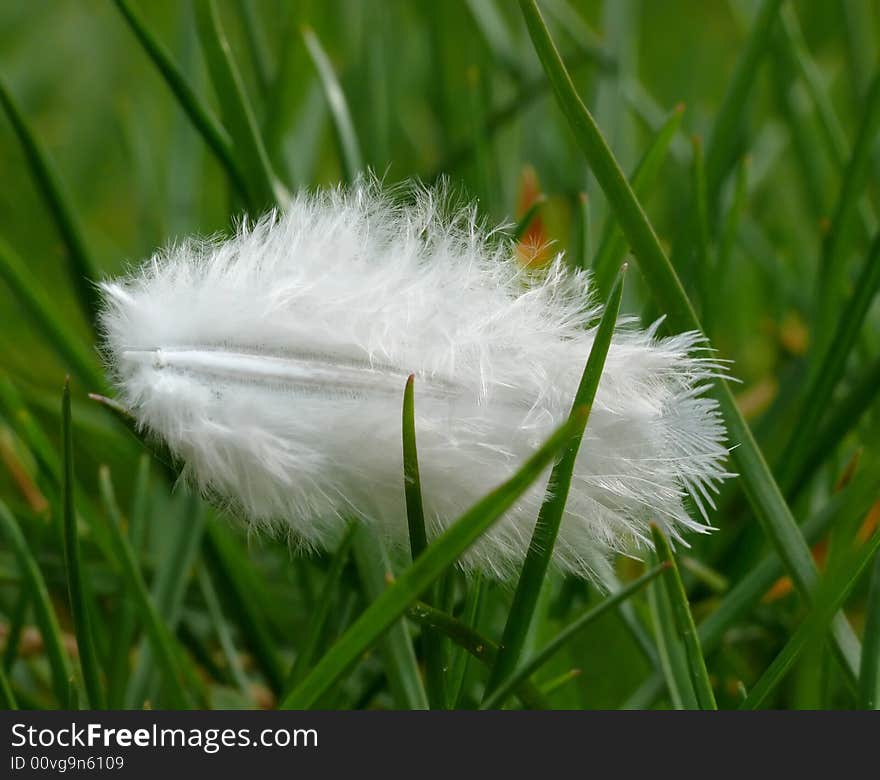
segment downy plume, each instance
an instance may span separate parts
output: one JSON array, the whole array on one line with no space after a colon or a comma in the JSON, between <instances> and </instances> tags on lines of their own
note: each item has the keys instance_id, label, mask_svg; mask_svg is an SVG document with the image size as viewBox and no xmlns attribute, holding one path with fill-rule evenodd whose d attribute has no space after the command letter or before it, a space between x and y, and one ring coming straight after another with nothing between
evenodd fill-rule
<instances>
[{"instance_id":1,"label":"downy plume","mask_svg":"<svg viewBox=\"0 0 880 780\"><path fill-rule=\"evenodd\" d=\"M160 252L127 278L103 283L106 354L120 392L146 433L160 437L183 462L185 475L207 495L230 505L258 525L285 524L300 543L318 548L334 543L347 519L355 515L398 544L406 544L400 412L406 377L416 375L416 427L428 534L437 534L484 494L508 477L567 415L592 342L598 313L585 273L569 271L560 258L538 276L515 263L515 247L499 233L486 233L470 207L453 213L443 193L415 187L413 202L403 206L372 181L354 187L295 197L283 213L271 213L228 240L189 240ZM613 339L579 455L554 556L560 568L601 579L611 555L649 544L649 521L659 522L672 536L709 529L705 513L719 482L727 476L723 426L716 404L702 393L720 369L695 332L664 338L621 321ZM528 546L547 482L540 480L464 558L464 567L510 577Z\"/></svg>"}]
</instances>

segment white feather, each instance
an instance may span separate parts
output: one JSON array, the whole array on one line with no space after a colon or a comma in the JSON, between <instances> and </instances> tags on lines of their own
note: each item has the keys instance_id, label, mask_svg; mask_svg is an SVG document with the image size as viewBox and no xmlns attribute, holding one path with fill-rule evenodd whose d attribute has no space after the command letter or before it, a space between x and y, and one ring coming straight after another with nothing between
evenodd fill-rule
<instances>
[{"instance_id":1,"label":"white feather","mask_svg":"<svg viewBox=\"0 0 880 780\"><path fill-rule=\"evenodd\" d=\"M592 343L597 310L588 295L586 275L566 271L559 258L539 280L515 263L512 243L482 230L470 209L448 217L443 195L417 190L414 205L399 205L372 183L296 198L283 214L271 214L226 241L188 241L155 255L129 278L103 283L106 350L122 396L145 430L162 438L185 465L185 472L205 493L233 504L256 524L285 522L299 540L314 547L332 544L347 518L357 515L398 544L406 544L401 437L401 402L407 374L416 375L416 424L423 493L430 534L438 533L485 493L509 476L566 416ZM698 333L665 338L621 324L615 334L580 451L554 558L563 569L600 578L610 554L647 542L649 521L657 521L678 539L683 530L706 531L704 506L726 473L724 431L715 403L701 394L720 366L704 354ZM504 578L514 572L529 544L546 482L536 484L468 554L464 564ZM701 521L688 516L687 495L700 507Z\"/></svg>"}]
</instances>

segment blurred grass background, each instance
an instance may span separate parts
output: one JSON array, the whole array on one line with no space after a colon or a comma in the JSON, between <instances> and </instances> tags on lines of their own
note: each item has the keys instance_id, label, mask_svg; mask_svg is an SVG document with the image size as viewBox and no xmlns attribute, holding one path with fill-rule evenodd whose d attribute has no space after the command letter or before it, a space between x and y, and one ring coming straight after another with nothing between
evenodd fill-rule
<instances>
[{"instance_id":1,"label":"blurred grass background","mask_svg":"<svg viewBox=\"0 0 880 780\"><path fill-rule=\"evenodd\" d=\"M694 152L709 139L760 4L749 2L543 0L541 8L580 93L628 175L679 103L685 110L656 176L639 196L723 357L731 359L739 403L776 471L801 417L805 382L831 333L816 312L822 253L840 198L851 150L877 100L870 88L876 73L880 9L870 0L784 2L740 112L735 142L716 182L719 193L707 217L707 245L716 262L707 279L701 265ZM312 29L341 84L364 163L389 182L446 175L493 222L517 220L539 192L547 198L530 227L531 238L580 253L601 244L610 210L548 88L516 3L493 0L334 0L323 2L221 0L217 6L273 169L288 190L336 184L350 177L326 93L302 33ZM245 206L112 2L5 2L0 9L0 78L54 164L82 224L86 244L101 273L111 276L181 235L226 231ZM94 389L73 376L75 457L79 492L99 516L98 466L109 463L122 511L129 518L145 505L138 555L163 619L198 668L205 701L213 706L269 706L275 701L328 576L329 556L300 559L281 541L251 537L180 491L170 494L157 469L138 487L140 446L85 395ZM822 420L827 421L856 392L858 405L791 503L799 521L825 509L842 474L852 479L849 533L869 534L878 485L880 308L872 304ZM545 680L582 670L551 693L554 706L583 707L671 704L661 688L649 696L641 686L656 662L648 601L639 596L625 617L609 614L583 632L542 672ZM7 116L0 119L0 235L36 277L66 330L90 349L94 343L67 272L66 251ZM65 637L72 633L57 520L59 495L8 394L0 409L0 497L15 513L46 577ZM708 661L719 704L734 707L805 617L802 601L780 580L770 595L728 626ZM58 452L60 387L68 368L9 287L0 283L0 370ZM695 541L680 561L697 621L711 614L725 594L753 570L768 547L735 483L722 496L717 535ZM117 704L174 703L162 685L100 541L86 532L82 556L103 625L128 616L127 631L98 631L98 656L120 664L107 681ZM53 706L41 638L26 630L34 622L12 552L0 545L0 640L13 647L4 662L20 699L32 706ZM222 116L204 58L192 2L133 3L201 99ZM782 707L853 706L855 698L822 639L814 639L771 702ZM387 650L373 655L325 703L331 706L403 706L412 702ZM877 224L879 157L872 133L857 214L846 222L841 253L848 280L862 268ZM554 577L545 589L532 642L539 645L600 594L587 585ZM325 647L363 607L365 590L347 566L318 646ZM489 585L478 623L489 636L499 636L511 592ZM628 280L623 310L652 319L658 313L635 269ZM866 618L866 583L859 584L848 611L858 634ZM242 576L237 598L217 561L226 553ZM468 607L464 585L456 580L447 598L457 615ZM463 702L474 704L480 676L470 668ZM621 579L633 578L639 565L621 561ZM840 298L834 302L832 328L848 305ZM585 242L581 193L589 215Z\"/></svg>"}]
</instances>

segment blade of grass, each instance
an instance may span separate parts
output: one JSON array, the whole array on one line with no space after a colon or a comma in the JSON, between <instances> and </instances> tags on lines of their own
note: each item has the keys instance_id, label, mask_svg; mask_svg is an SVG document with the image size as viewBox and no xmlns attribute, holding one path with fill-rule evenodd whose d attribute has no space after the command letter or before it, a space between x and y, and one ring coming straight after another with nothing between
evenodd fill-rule
<instances>
[{"instance_id":1,"label":"blade of grass","mask_svg":"<svg viewBox=\"0 0 880 780\"><path fill-rule=\"evenodd\" d=\"M810 55L799 24L795 10L792 6L786 5L781 10L782 39L787 52L797 71L815 108L827 153L832 162L839 168L843 168L849 156L849 144L846 134L823 84L823 80L819 67ZM863 225L868 236L877 230L877 219L869 200L863 196L858 207Z\"/></svg>"},{"instance_id":2,"label":"blade of grass","mask_svg":"<svg viewBox=\"0 0 880 780\"><path fill-rule=\"evenodd\" d=\"M577 668L573 668L542 684L539 689L544 696L549 696L569 682L577 678L582 674L582 670Z\"/></svg>"},{"instance_id":3,"label":"blade of grass","mask_svg":"<svg viewBox=\"0 0 880 780\"><path fill-rule=\"evenodd\" d=\"M699 624L698 633L704 653L709 654L718 648L726 632L740 620L750 613L777 580L785 574L785 568L776 551L771 551L766 557L724 595L715 609ZM867 473L855 477L851 484L841 492L834 495L822 509L810 517L803 525L804 539L811 545L815 544L835 525L848 525L864 517L876 499L880 484L880 477ZM624 708L642 708L648 706L659 693L664 680L658 675L652 675Z\"/></svg>"},{"instance_id":4,"label":"blade of grass","mask_svg":"<svg viewBox=\"0 0 880 780\"><path fill-rule=\"evenodd\" d=\"M651 531L658 558L661 562L667 563L665 578L665 587L672 609L675 628L684 646L687 658L690 677L699 708L705 710L716 710L717 706L699 640L682 580L668 541L658 526L652 524Z\"/></svg>"},{"instance_id":5,"label":"blade of grass","mask_svg":"<svg viewBox=\"0 0 880 780\"><path fill-rule=\"evenodd\" d=\"M2 660L2 667L5 672L10 672L19 652L22 633L30 606L30 593L23 587L20 592L8 625L8 631L6 637L6 645L4 649Z\"/></svg>"},{"instance_id":6,"label":"blade of grass","mask_svg":"<svg viewBox=\"0 0 880 780\"><path fill-rule=\"evenodd\" d=\"M550 86L546 75L542 75L524 84L513 98L498 108L489 112L477 138L481 137L489 140L506 125L522 114L530 106L546 93ZM442 163L429 178L432 182L471 161L476 152L474 141L468 141L449 152ZM565 61L568 69L574 73L590 63L595 65L604 71L612 71L616 67L614 59L609 56L607 62L597 59L596 54L590 51L579 51L575 54L568 56Z\"/></svg>"},{"instance_id":7,"label":"blade of grass","mask_svg":"<svg viewBox=\"0 0 880 780\"><path fill-rule=\"evenodd\" d=\"M713 275L707 189L702 139L695 135L692 139L692 202L695 206L695 215L697 226L697 278L699 282L699 301L701 305L702 321L707 333L712 331L711 315L715 304L712 298L713 282Z\"/></svg>"},{"instance_id":8,"label":"blade of grass","mask_svg":"<svg viewBox=\"0 0 880 780\"><path fill-rule=\"evenodd\" d=\"M75 677L72 676L68 682L67 702L68 703L66 708L72 711L78 711L81 709L80 705L81 701L80 690Z\"/></svg>"},{"instance_id":9,"label":"blade of grass","mask_svg":"<svg viewBox=\"0 0 880 780\"><path fill-rule=\"evenodd\" d=\"M170 632L177 632L183 598L195 570L206 523L206 508L197 495L190 495L185 498L182 515L176 529L176 537L164 549L155 571L151 589L151 595L159 616ZM152 647L148 643L138 654L138 660L128 685L125 699L127 708L138 708L146 701L152 701L158 693Z\"/></svg>"},{"instance_id":10,"label":"blade of grass","mask_svg":"<svg viewBox=\"0 0 880 780\"><path fill-rule=\"evenodd\" d=\"M391 107L391 95L396 79L396 60L393 42L397 35L394 25L389 25L384 9L374 6L366 26L366 34L372 42L367 49L365 67L369 75L365 97L371 107L370 115L368 151L373 167L380 169L388 164L392 160L391 145L391 129L394 113Z\"/></svg>"},{"instance_id":11,"label":"blade of grass","mask_svg":"<svg viewBox=\"0 0 880 780\"><path fill-rule=\"evenodd\" d=\"M391 625L378 640L379 650L385 672L397 707L401 709L426 710L429 706L411 636L405 623L398 622ZM353 541L353 555L363 591L368 602L376 601L386 592L393 575L392 565L384 541L370 529L361 524Z\"/></svg>"},{"instance_id":12,"label":"blade of grass","mask_svg":"<svg viewBox=\"0 0 880 780\"><path fill-rule=\"evenodd\" d=\"M862 371L847 394L827 413L826 420L814 438L808 455L804 457L801 467L792 479L792 484L797 488L805 485L812 474L827 458L829 453L834 452L847 433L855 427L861 417L876 399L880 390L880 356Z\"/></svg>"},{"instance_id":13,"label":"blade of grass","mask_svg":"<svg viewBox=\"0 0 880 780\"><path fill-rule=\"evenodd\" d=\"M624 602L621 606L619 612L623 625L632 638L641 653L653 668L658 669L660 665L660 661L652 635L645 625L642 618L633 608L629 602ZM613 572L608 581L608 585L612 594L621 589L623 585Z\"/></svg>"},{"instance_id":14,"label":"blade of grass","mask_svg":"<svg viewBox=\"0 0 880 780\"><path fill-rule=\"evenodd\" d=\"M105 465L99 470L99 489L109 519L108 525L117 556L121 563L121 572L138 607L145 629L154 649L156 661L167 683L166 692L170 706L175 709L188 708L190 696L201 690L201 686L194 673L183 661L182 653L176 645L174 638L161 618L141 572L137 559L129 541L122 532L122 520L109 470Z\"/></svg>"},{"instance_id":15,"label":"blade of grass","mask_svg":"<svg viewBox=\"0 0 880 780\"><path fill-rule=\"evenodd\" d=\"M631 186L638 197L644 197L654 185L665 160L671 144L680 127L685 109L684 104L679 104L668 116L649 144L631 176ZM606 224L593 266L594 276L600 296L607 296L613 282L613 277L624 258L627 246L626 239L612 214Z\"/></svg>"},{"instance_id":16,"label":"blade of grass","mask_svg":"<svg viewBox=\"0 0 880 780\"><path fill-rule=\"evenodd\" d=\"M272 68L269 61L269 47L265 37L264 30L256 13L254 4L248 0L238 0L237 5L238 15L242 22L242 26L247 42L254 73L259 90L263 98L268 93L272 79Z\"/></svg>"},{"instance_id":17,"label":"blade of grass","mask_svg":"<svg viewBox=\"0 0 880 780\"><path fill-rule=\"evenodd\" d=\"M449 676L449 691L448 700L452 709L461 709L470 663L470 654L459 648L452 651L450 664L451 672ZM483 603L483 597L485 585L481 574L477 573L469 583L463 611L459 622L471 629L476 629Z\"/></svg>"},{"instance_id":18,"label":"blade of grass","mask_svg":"<svg viewBox=\"0 0 880 780\"><path fill-rule=\"evenodd\" d=\"M256 607L267 600L261 580L256 575L250 561L240 550L227 531L219 523L209 522L206 529L203 554L223 594L224 602L231 610L240 627L242 634L273 692L280 695L284 682L284 674L270 630L263 612ZM169 483L174 483L179 475L179 470L171 453L159 441L146 441L138 430L134 416L119 403L107 397L91 394L90 398L108 409L120 422L156 459L163 467L163 475Z\"/></svg>"},{"instance_id":19,"label":"blade of grass","mask_svg":"<svg viewBox=\"0 0 880 780\"><path fill-rule=\"evenodd\" d=\"M215 0L200 0L194 7L201 46L208 66L208 70L220 105L224 124L232 138L232 154L237 156L240 169L246 180L252 209L259 213L271 205L287 203L289 196L273 171L239 72L233 60L231 50L220 20Z\"/></svg>"},{"instance_id":20,"label":"blade of grass","mask_svg":"<svg viewBox=\"0 0 880 780\"><path fill-rule=\"evenodd\" d=\"M730 585L727 577L719 571L691 556L687 555L680 555L678 561L682 569L696 581L702 584L715 593L721 594L727 591Z\"/></svg>"},{"instance_id":21,"label":"blade of grass","mask_svg":"<svg viewBox=\"0 0 880 780\"><path fill-rule=\"evenodd\" d=\"M557 99L633 250L643 275L657 302L666 313L669 326L676 331L703 330L681 283L642 208L628 184L594 120L578 96L533 0L520 0L529 32L554 89ZM727 427L730 440L737 445L732 452L747 498L769 538L777 549L801 594L809 601L817 580L816 568L809 550L750 430L736 404L727 382L720 378L715 381L714 394ZM839 623L835 629L836 645L850 679L854 679L858 665L858 644L850 627ZM769 1L761 9L762 19L777 9L779 2ZM707 153L707 181L709 172Z\"/></svg>"},{"instance_id":22,"label":"blade of grass","mask_svg":"<svg viewBox=\"0 0 880 780\"><path fill-rule=\"evenodd\" d=\"M16 559L23 578L33 598L34 615L42 637L51 673L52 684L58 705L63 708L68 707L69 683L72 673L64 645L60 627L51 601L46 583L24 535L14 517L4 502L0 499L0 528Z\"/></svg>"},{"instance_id":23,"label":"blade of grass","mask_svg":"<svg viewBox=\"0 0 880 780\"><path fill-rule=\"evenodd\" d=\"M245 177L235 156L229 135L198 97L188 83L166 48L151 32L130 0L114 0L122 16L174 95L183 110L227 174L233 186L243 198L248 199L249 191Z\"/></svg>"},{"instance_id":24,"label":"blade of grass","mask_svg":"<svg viewBox=\"0 0 880 780\"><path fill-rule=\"evenodd\" d=\"M77 514L75 508L70 386L68 376L63 387L61 412L63 480L62 495L63 521L64 526L63 547L69 597L77 643L79 662L90 709L103 709L106 705L100 677L99 666L92 630L92 621L81 570Z\"/></svg>"},{"instance_id":25,"label":"blade of grass","mask_svg":"<svg viewBox=\"0 0 880 780\"><path fill-rule=\"evenodd\" d=\"M345 180L351 184L363 169L362 155L346 99L338 80L331 62L314 32L310 27L303 27L302 36L310 56L320 79L333 121Z\"/></svg>"},{"instance_id":26,"label":"blade of grass","mask_svg":"<svg viewBox=\"0 0 880 780\"><path fill-rule=\"evenodd\" d=\"M123 592L116 631L114 637L108 675L108 704L111 709L118 709L123 706L125 689L129 678L129 651L136 634L137 626L137 611L131 599ZM143 547L146 533L147 499L150 459L146 453L140 457L135 484L131 512L129 516L128 533L133 550L138 555Z\"/></svg>"},{"instance_id":27,"label":"blade of grass","mask_svg":"<svg viewBox=\"0 0 880 780\"><path fill-rule=\"evenodd\" d=\"M407 611L407 617L422 626L441 633L465 651L469 657L474 657L490 668L497 656L499 648L497 643L481 634L468 625L449 614L422 602L416 602ZM548 709L547 703L537 688L527 679L522 679L511 692L518 696L525 706L534 709Z\"/></svg>"},{"instance_id":28,"label":"blade of grass","mask_svg":"<svg viewBox=\"0 0 880 780\"><path fill-rule=\"evenodd\" d=\"M241 635L252 653L270 688L278 695L283 690L285 675L277 650L277 646L264 613L258 606L265 602L264 588L249 559L240 550L235 540L219 522L209 522L205 531L203 554L212 574L212 578L222 597L222 603L238 624Z\"/></svg>"},{"instance_id":29,"label":"blade of grass","mask_svg":"<svg viewBox=\"0 0 880 780\"><path fill-rule=\"evenodd\" d=\"M805 106L802 99L796 72L782 45L778 45L774 52L772 73L776 104L785 123L789 138L789 142L797 161L797 175L802 181L809 219L821 226L827 218L829 190L828 184L829 176L820 139L809 114L809 106Z\"/></svg>"},{"instance_id":30,"label":"blade of grass","mask_svg":"<svg viewBox=\"0 0 880 780\"><path fill-rule=\"evenodd\" d=\"M576 429L562 456L551 472L546 493L525 558L505 626L498 658L490 675L486 695L490 695L502 681L513 673L519 661L549 565L563 515L575 463L583 434L601 377L619 311L626 265L620 270L595 333L594 340L572 406L571 419L580 419L583 423Z\"/></svg>"},{"instance_id":31,"label":"blade of grass","mask_svg":"<svg viewBox=\"0 0 880 780\"><path fill-rule=\"evenodd\" d=\"M54 306L40 284L22 260L4 240L0 239L0 276L7 284L16 300L28 314L36 327L43 335L62 361L83 383L97 390L103 389L106 385L95 358L78 342L70 329L59 317Z\"/></svg>"},{"instance_id":32,"label":"blade of grass","mask_svg":"<svg viewBox=\"0 0 880 780\"><path fill-rule=\"evenodd\" d=\"M326 654L306 678L281 704L284 709L304 709L309 707L335 683L364 651L374 644L403 614L408 607L471 545L497 521L525 490L535 481L569 441L576 425L581 425L577 419L561 427L523 465L512 477L479 501L431 543L419 558L361 614L357 620Z\"/></svg>"},{"instance_id":33,"label":"blade of grass","mask_svg":"<svg viewBox=\"0 0 880 780\"><path fill-rule=\"evenodd\" d=\"M581 52L591 52L603 75L615 75L619 70L618 58L609 43L605 35L600 35L590 26L585 21L577 9L565 0L546 0L543 4L548 15L552 17L560 32L567 33L571 43Z\"/></svg>"},{"instance_id":34,"label":"blade of grass","mask_svg":"<svg viewBox=\"0 0 880 780\"><path fill-rule=\"evenodd\" d=\"M875 554L866 607L866 614L859 684L859 706L865 709L880 710L880 554Z\"/></svg>"},{"instance_id":35,"label":"blade of grass","mask_svg":"<svg viewBox=\"0 0 880 780\"><path fill-rule=\"evenodd\" d=\"M414 375L410 374L406 382L403 399L402 422L403 457L405 501L407 516L411 557L414 562L428 545L421 489L415 427L414 386Z\"/></svg>"},{"instance_id":36,"label":"blade of grass","mask_svg":"<svg viewBox=\"0 0 880 780\"><path fill-rule=\"evenodd\" d=\"M99 305L99 295L94 282L100 278L98 267L88 247L80 220L71 200L53 163L26 121L23 114L2 78L0 78L0 101L3 105L23 149L33 178L65 246L69 261L68 272L81 309L90 325L94 326Z\"/></svg>"},{"instance_id":37,"label":"blade of grass","mask_svg":"<svg viewBox=\"0 0 880 780\"><path fill-rule=\"evenodd\" d=\"M835 613L842 608L844 603L880 548L880 533L875 533L872 537L846 566L838 574L842 584L834 577L825 577L828 581L817 594L813 607L807 617L750 691L740 709L758 709L775 689L804 650L825 628Z\"/></svg>"},{"instance_id":38,"label":"blade of grass","mask_svg":"<svg viewBox=\"0 0 880 780\"><path fill-rule=\"evenodd\" d=\"M741 150L742 125L749 96L754 87L762 60L769 50L773 32L782 0L764 0L753 17L753 22L745 41L741 47L735 68L719 107L715 114L715 120L708 137L705 153L707 200L710 223L715 223L721 189L730 167ZM687 269L694 246L696 228L693 204L687 204L682 221L682 229L678 231L672 254L672 268Z\"/></svg>"},{"instance_id":39,"label":"blade of grass","mask_svg":"<svg viewBox=\"0 0 880 780\"><path fill-rule=\"evenodd\" d=\"M0 664L0 709L11 711L18 709L18 705L10 684L5 668Z\"/></svg>"},{"instance_id":40,"label":"blade of grass","mask_svg":"<svg viewBox=\"0 0 880 780\"><path fill-rule=\"evenodd\" d=\"M824 88L821 71L810 55L794 8L787 5L781 9L780 18L781 38L784 42L789 58L795 67L816 111L824 137L827 153L834 164L840 169L845 165L848 155L848 140L842 125Z\"/></svg>"},{"instance_id":41,"label":"blade of grass","mask_svg":"<svg viewBox=\"0 0 880 780\"><path fill-rule=\"evenodd\" d=\"M662 582L655 582L648 588L648 600L662 676L673 708L677 710L698 710L699 706L689 671L686 650L675 628L675 621L668 591Z\"/></svg>"},{"instance_id":42,"label":"blade of grass","mask_svg":"<svg viewBox=\"0 0 880 780\"><path fill-rule=\"evenodd\" d=\"M817 279L817 297L814 333L816 342L814 352L817 358L824 357L834 329L833 324L846 291L847 273L847 251L851 237L849 229L862 194L873 170L872 155L880 125L880 70L874 77L870 91L866 98L864 110L850 158L846 168L829 230L823 242L819 273ZM812 369L817 370L818 366L814 364Z\"/></svg>"},{"instance_id":43,"label":"blade of grass","mask_svg":"<svg viewBox=\"0 0 880 780\"><path fill-rule=\"evenodd\" d=\"M744 109L757 78L757 72L763 58L771 49L771 42L782 0L764 0L754 17L754 21L745 43L741 48L737 63L718 111L710 134L707 141L705 162L707 199L711 218L714 212L721 186L729 168L735 159L739 143L739 136L745 114Z\"/></svg>"},{"instance_id":44,"label":"blade of grass","mask_svg":"<svg viewBox=\"0 0 880 780\"><path fill-rule=\"evenodd\" d=\"M575 201L573 221L575 231L571 249L568 254L568 260L572 267L580 269L588 269L594 261L593 246L593 231L590 201L586 192L579 192Z\"/></svg>"},{"instance_id":45,"label":"blade of grass","mask_svg":"<svg viewBox=\"0 0 880 780\"><path fill-rule=\"evenodd\" d=\"M849 69L846 79L849 83L849 92L856 105L860 106L869 89L869 80L872 67L877 59L876 53L877 47L875 32L876 28L874 9L873 4L860 2L860 0L845 0L841 3L846 42L846 51Z\"/></svg>"},{"instance_id":46,"label":"blade of grass","mask_svg":"<svg viewBox=\"0 0 880 780\"><path fill-rule=\"evenodd\" d=\"M233 680L243 695L249 696L250 688L248 680L243 668L238 650L235 646L232 636L224 616L221 603L207 569L203 566L199 566L197 577L198 585L206 605L218 640Z\"/></svg>"},{"instance_id":47,"label":"blade of grass","mask_svg":"<svg viewBox=\"0 0 880 780\"><path fill-rule=\"evenodd\" d=\"M640 577L624 586L597 605L591 608L573 620L540 650L519 667L497 687L495 691L481 704L481 709L493 709L500 708L508 697L521 683L529 678L569 641L603 615L624 602L663 571L670 564L662 564L650 570Z\"/></svg>"},{"instance_id":48,"label":"blade of grass","mask_svg":"<svg viewBox=\"0 0 880 780\"><path fill-rule=\"evenodd\" d=\"M733 198L725 218L718 249L717 274L719 284L723 284L726 272L730 265L739 229L748 198L749 186L749 171L751 164L751 157L746 155L741 160L737 168Z\"/></svg>"},{"instance_id":49,"label":"blade of grass","mask_svg":"<svg viewBox=\"0 0 880 780\"><path fill-rule=\"evenodd\" d=\"M522 60L517 51L517 47L509 30L494 0L465 0L465 4L473 19L476 29L484 40L492 55L492 59L518 81L525 75Z\"/></svg>"},{"instance_id":50,"label":"blade of grass","mask_svg":"<svg viewBox=\"0 0 880 780\"><path fill-rule=\"evenodd\" d=\"M847 361L856 343L869 311L880 288L880 233L878 233L869 251L852 296L838 316L837 324L824 356L808 383L800 413L780 465L779 479L782 489L787 492L795 488L793 478L802 468L803 463L810 452L810 442L815 435L824 413L828 407L837 384L844 373Z\"/></svg>"},{"instance_id":51,"label":"blade of grass","mask_svg":"<svg viewBox=\"0 0 880 780\"><path fill-rule=\"evenodd\" d=\"M414 376L410 375L406 382L403 401L402 426L404 478L405 500L412 560L416 561L428 546L421 489L415 427ZM431 630L423 630L422 638L425 662L426 691L431 709L446 709L446 691L444 649L440 637ZM436 586L431 586L422 597L430 607L437 603Z\"/></svg>"},{"instance_id":52,"label":"blade of grass","mask_svg":"<svg viewBox=\"0 0 880 780\"><path fill-rule=\"evenodd\" d=\"M300 101L300 94L303 90L302 65L306 54L303 47L291 44L298 39L299 23L305 8L301 7L288 13L276 32L281 45L278 51L277 64L265 100L265 116L262 129L266 147L276 171L284 172L287 183L295 186L298 182L298 173L286 158L284 146L286 140L293 130L296 115L302 104L308 104L309 96L315 92L315 84L308 84L304 90L304 95Z\"/></svg>"},{"instance_id":53,"label":"blade of grass","mask_svg":"<svg viewBox=\"0 0 880 780\"><path fill-rule=\"evenodd\" d=\"M591 101L594 114L607 130L616 154L623 162L624 168L634 164L636 149L636 122L624 101L620 100L620 85L633 78L638 69L640 51L638 25L638 3L633 0L600 0L598 18L606 46L616 54L617 70L604 78L596 79L592 88ZM604 223L608 223L609 210L605 201L594 190L595 182L587 178L587 191L594 196L597 215ZM611 280L616 272L616 267L610 270ZM604 298L608 289L600 295Z\"/></svg>"},{"instance_id":54,"label":"blade of grass","mask_svg":"<svg viewBox=\"0 0 880 780\"><path fill-rule=\"evenodd\" d=\"M498 191L497 160L488 135L484 131L484 114L489 98L485 75L477 65L471 65L466 72L466 97L468 104L471 131L473 138L476 188L479 200L489 209L499 200Z\"/></svg>"},{"instance_id":55,"label":"blade of grass","mask_svg":"<svg viewBox=\"0 0 880 780\"><path fill-rule=\"evenodd\" d=\"M307 635L299 648L293 665L288 675L284 690L284 697L293 690L312 666L332 608L335 598L357 529L357 522L351 521L346 532L335 553L331 564L326 574L320 595L316 602L316 608L310 619Z\"/></svg>"},{"instance_id":56,"label":"blade of grass","mask_svg":"<svg viewBox=\"0 0 880 780\"><path fill-rule=\"evenodd\" d=\"M668 110L658 102L642 83L631 76L620 83L621 96L630 111L648 131L654 134L658 133L669 118ZM680 130L673 137L669 146L669 150L672 156L680 165L685 166L690 164L691 148L687 138Z\"/></svg>"}]
</instances>

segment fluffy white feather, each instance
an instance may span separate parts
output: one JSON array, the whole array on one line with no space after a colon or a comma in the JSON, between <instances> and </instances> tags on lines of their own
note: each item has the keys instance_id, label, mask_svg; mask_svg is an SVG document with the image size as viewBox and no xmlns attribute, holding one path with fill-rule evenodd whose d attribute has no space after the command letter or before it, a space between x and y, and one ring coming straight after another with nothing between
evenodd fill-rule
<instances>
[{"instance_id":1,"label":"fluffy white feather","mask_svg":"<svg viewBox=\"0 0 880 780\"><path fill-rule=\"evenodd\" d=\"M346 518L357 515L397 543L406 543L401 441L401 401L407 374L416 375L416 424L426 516L435 535L496 484L506 479L567 415L595 333L585 325L597 318L585 275L566 271L559 258L539 280L516 264L512 244L479 228L471 209L448 216L443 197L427 189L416 192L414 205L400 205L371 183L295 198L283 214L271 214L227 241L188 241L157 254L128 278L103 283L106 350L122 396L146 431L162 438L185 465L186 474L208 495L232 503L256 524L284 522L305 545L326 546L336 539ZM715 403L701 394L719 366L701 351L697 333L661 339L623 323L614 337L580 452L555 554L557 564L567 570L600 578L610 554L647 542L649 520L658 521L678 539L683 530L706 531L704 506L726 473L724 431ZM469 553L464 564L504 578L514 571L527 549L547 480L531 489ZM686 497L691 495L703 519L688 516Z\"/></svg>"}]
</instances>

